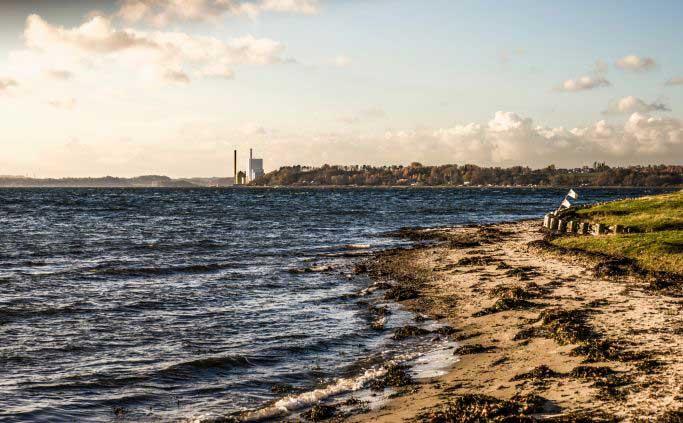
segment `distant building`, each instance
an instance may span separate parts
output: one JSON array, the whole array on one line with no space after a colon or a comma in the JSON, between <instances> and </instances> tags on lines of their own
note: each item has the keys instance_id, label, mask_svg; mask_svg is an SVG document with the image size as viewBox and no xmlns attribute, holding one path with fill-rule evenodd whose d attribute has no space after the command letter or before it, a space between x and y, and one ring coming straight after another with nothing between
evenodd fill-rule
<instances>
[{"instance_id":1,"label":"distant building","mask_svg":"<svg viewBox=\"0 0 683 423\"><path fill-rule=\"evenodd\" d=\"M252 181L264 175L265 174L263 166L263 158L253 158L253 151L254 150L250 149L250 154L247 165L247 174L248 182Z\"/></svg>"}]
</instances>

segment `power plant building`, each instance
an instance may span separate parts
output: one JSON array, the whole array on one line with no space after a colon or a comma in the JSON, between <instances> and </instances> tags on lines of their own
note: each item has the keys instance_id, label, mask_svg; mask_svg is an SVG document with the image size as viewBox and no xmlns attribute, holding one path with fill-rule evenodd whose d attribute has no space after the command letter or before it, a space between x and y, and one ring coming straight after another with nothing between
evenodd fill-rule
<instances>
[{"instance_id":1,"label":"power plant building","mask_svg":"<svg viewBox=\"0 0 683 423\"><path fill-rule=\"evenodd\" d=\"M250 149L250 155L248 161L247 171L247 175L248 181L252 181L259 177L263 176L265 174L263 166L263 158L253 158L253 151L254 150Z\"/></svg>"},{"instance_id":2,"label":"power plant building","mask_svg":"<svg viewBox=\"0 0 683 423\"><path fill-rule=\"evenodd\" d=\"M233 165L234 179L234 184L241 185L252 181L264 175L263 160L262 158L253 158L253 149L251 149L247 163L247 172L238 171L237 162L238 164L237 155L237 150L234 151Z\"/></svg>"}]
</instances>

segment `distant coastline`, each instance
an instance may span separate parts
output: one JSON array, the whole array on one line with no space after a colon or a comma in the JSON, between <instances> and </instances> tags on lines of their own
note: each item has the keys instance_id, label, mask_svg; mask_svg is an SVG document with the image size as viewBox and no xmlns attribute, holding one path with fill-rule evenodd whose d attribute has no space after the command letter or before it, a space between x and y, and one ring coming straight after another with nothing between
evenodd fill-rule
<instances>
[{"instance_id":1,"label":"distant coastline","mask_svg":"<svg viewBox=\"0 0 683 423\"><path fill-rule=\"evenodd\" d=\"M313 188L360 188L364 187L389 188L429 187L438 188L467 188L472 187L511 188L619 187L683 188L683 165L664 165L611 167L601 162L579 168L564 169L551 166L540 169L518 166L507 168L460 165L425 166L419 163L412 163L407 166L356 166L325 165L320 167L294 166L283 167L259 177L245 185L234 185L234 177L206 177L172 178L160 175L146 175L128 178L107 176L103 177L61 178L34 178L23 176L0 176L0 187L33 188L63 187L68 188L218 188L238 186L279 188L284 187Z\"/></svg>"}]
</instances>

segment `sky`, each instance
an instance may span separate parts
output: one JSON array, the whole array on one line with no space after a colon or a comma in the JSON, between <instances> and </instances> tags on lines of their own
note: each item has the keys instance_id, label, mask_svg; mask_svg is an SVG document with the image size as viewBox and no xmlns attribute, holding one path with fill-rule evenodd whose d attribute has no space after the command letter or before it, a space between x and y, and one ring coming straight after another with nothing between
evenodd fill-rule
<instances>
[{"instance_id":1,"label":"sky","mask_svg":"<svg viewBox=\"0 0 683 423\"><path fill-rule=\"evenodd\" d=\"M679 1L623 1L293 0L0 0L0 175L27 175L39 177L128 176L159 174L175 177L232 175L232 150L238 149L242 169L251 147L269 172L285 165L360 164L374 165L471 163L485 166L576 167L603 160L611 165L683 164L683 4Z\"/></svg>"}]
</instances>

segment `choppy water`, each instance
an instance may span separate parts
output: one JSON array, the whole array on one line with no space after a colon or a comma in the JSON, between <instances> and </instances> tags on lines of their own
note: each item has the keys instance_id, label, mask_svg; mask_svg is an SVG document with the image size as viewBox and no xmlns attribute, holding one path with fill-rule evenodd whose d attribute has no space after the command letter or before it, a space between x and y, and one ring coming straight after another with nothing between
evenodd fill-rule
<instances>
[{"instance_id":1,"label":"choppy water","mask_svg":"<svg viewBox=\"0 0 683 423\"><path fill-rule=\"evenodd\" d=\"M129 419L174 419L206 413L222 413L255 408L279 396L271 391L272 385L286 383L308 390L362 369L362 362L377 350L392 347L386 335L369 329L367 311L348 295L367 287L367 279L351 275L349 252L381 249L399 242L381 234L405 226L441 226L539 217L559 202L566 190L546 189L277 189L170 190L166 189L1 189L0 198L0 421L111 421L114 409L124 409ZM653 191L593 189L580 191L585 202L641 195ZM332 265L330 271L299 273L290 270Z\"/></svg>"}]
</instances>

